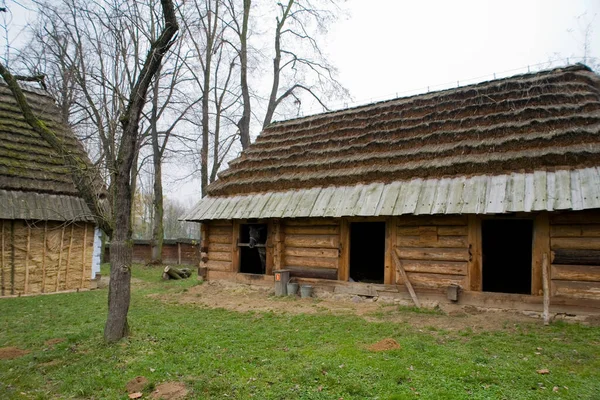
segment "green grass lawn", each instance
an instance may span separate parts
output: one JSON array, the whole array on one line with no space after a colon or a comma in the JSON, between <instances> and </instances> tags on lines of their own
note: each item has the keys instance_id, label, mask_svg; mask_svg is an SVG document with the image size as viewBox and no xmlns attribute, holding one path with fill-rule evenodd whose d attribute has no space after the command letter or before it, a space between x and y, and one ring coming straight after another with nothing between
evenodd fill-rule
<instances>
[{"instance_id":1,"label":"green grass lawn","mask_svg":"<svg viewBox=\"0 0 600 400\"><path fill-rule=\"evenodd\" d=\"M31 352L21 357L0 362L0 399L61 399L65 398L126 399L125 384L136 376L145 376L150 382L144 392L148 396L154 386L166 381L183 381L190 390L189 398L284 399L464 399L600 399L600 328L561 323L544 328L538 320L494 332L447 331L434 328L418 329L405 323L369 322L362 318L348 315L337 316L325 312L307 315L264 313L241 313L166 302L147 295L154 293L176 295L199 283L195 279L161 283L159 269L135 266L135 284L130 312L131 337L115 345L105 345L101 338L106 311L107 290L22 298L0 299L0 347L14 346ZM388 336L396 340L402 348L384 352L369 352L368 346ZM54 345L46 344L49 339L66 339ZM537 374L539 369L549 369L549 374ZM398 312L415 313L410 308Z\"/></svg>"}]
</instances>

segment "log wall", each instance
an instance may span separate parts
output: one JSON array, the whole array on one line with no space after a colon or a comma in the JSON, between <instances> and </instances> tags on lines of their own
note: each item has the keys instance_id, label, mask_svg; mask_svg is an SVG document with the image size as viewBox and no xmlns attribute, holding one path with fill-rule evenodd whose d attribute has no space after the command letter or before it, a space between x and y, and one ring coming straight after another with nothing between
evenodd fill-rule
<instances>
[{"instance_id":1,"label":"log wall","mask_svg":"<svg viewBox=\"0 0 600 400\"><path fill-rule=\"evenodd\" d=\"M338 279L338 274L340 250L340 222L332 219L316 219L314 220L282 220L283 242L283 262L284 268L290 270L292 276L306 278Z\"/></svg>"},{"instance_id":2,"label":"log wall","mask_svg":"<svg viewBox=\"0 0 600 400\"><path fill-rule=\"evenodd\" d=\"M208 261L205 263L209 271L237 272L237 268L234 269L234 260L236 260L236 266L239 255L237 247L237 236L234 238L234 225L232 221L210 221L212 222L203 224L202 248L207 247L202 251L207 250Z\"/></svg>"},{"instance_id":3,"label":"log wall","mask_svg":"<svg viewBox=\"0 0 600 400\"><path fill-rule=\"evenodd\" d=\"M600 210L557 213L550 215L550 246L552 251L551 278L551 292L553 296L587 299L600 300Z\"/></svg>"},{"instance_id":4,"label":"log wall","mask_svg":"<svg viewBox=\"0 0 600 400\"><path fill-rule=\"evenodd\" d=\"M452 284L456 284L468 290L468 283L467 279L469 255L468 230L468 221L466 216L424 216L420 217L412 216L396 218L396 240L395 245L396 251L410 281L415 288L430 288L439 289L446 288ZM398 284L403 284L402 278L396 274L395 279Z\"/></svg>"},{"instance_id":5,"label":"log wall","mask_svg":"<svg viewBox=\"0 0 600 400\"><path fill-rule=\"evenodd\" d=\"M0 295L5 296L58 292L67 290L86 289L90 287L94 234L94 225L83 223L39 222L35 223L21 220L0 220Z\"/></svg>"}]
</instances>

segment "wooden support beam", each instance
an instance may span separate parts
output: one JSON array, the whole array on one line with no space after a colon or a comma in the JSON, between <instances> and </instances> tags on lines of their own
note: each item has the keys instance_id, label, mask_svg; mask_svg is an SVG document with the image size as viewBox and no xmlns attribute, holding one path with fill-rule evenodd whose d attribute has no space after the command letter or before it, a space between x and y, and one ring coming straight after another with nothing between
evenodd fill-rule
<instances>
[{"instance_id":1,"label":"wooden support beam","mask_svg":"<svg viewBox=\"0 0 600 400\"><path fill-rule=\"evenodd\" d=\"M28 294L29 292L29 262L31 235L31 229L28 223L27 226L27 231L26 250L24 267L25 269L25 274L24 289L23 294Z\"/></svg>"},{"instance_id":2,"label":"wooden support beam","mask_svg":"<svg viewBox=\"0 0 600 400\"><path fill-rule=\"evenodd\" d=\"M85 287L85 283L86 261L87 239L88 226L87 222L85 225L84 232L82 257L81 280L80 288L84 288Z\"/></svg>"},{"instance_id":3,"label":"wooden support beam","mask_svg":"<svg viewBox=\"0 0 600 400\"><path fill-rule=\"evenodd\" d=\"M69 243L67 253L67 258L65 274L65 289L68 290L69 288L69 283L68 279L69 277L69 271L71 264L71 257L73 241L74 233L74 223L71 223L71 229Z\"/></svg>"},{"instance_id":4,"label":"wooden support beam","mask_svg":"<svg viewBox=\"0 0 600 400\"><path fill-rule=\"evenodd\" d=\"M550 305L550 291L549 287L550 285L549 278L550 280L549 271L548 253L543 253L542 258L542 268L543 290L543 315L544 325L549 325L550 321L549 309Z\"/></svg>"},{"instance_id":5,"label":"wooden support beam","mask_svg":"<svg viewBox=\"0 0 600 400\"><path fill-rule=\"evenodd\" d=\"M468 246L469 250L468 269L468 275L469 289L472 291L482 291L482 243L481 220L477 215L468 215Z\"/></svg>"},{"instance_id":6,"label":"wooden support beam","mask_svg":"<svg viewBox=\"0 0 600 400\"><path fill-rule=\"evenodd\" d=\"M386 220L386 236L385 249L384 284L393 284L395 281L395 277L393 265L394 265L393 258L393 253L397 244L397 224L396 217L391 217Z\"/></svg>"},{"instance_id":7,"label":"wooden support beam","mask_svg":"<svg viewBox=\"0 0 600 400\"><path fill-rule=\"evenodd\" d=\"M179 242L177 242L178 256L178 260L177 264L180 265L181 265L181 243Z\"/></svg>"},{"instance_id":8,"label":"wooden support beam","mask_svg":"<svg viewBox=\"0 0 600 400\"><path fill-rule=\"evenodd\" d=\"M42 255L42 285L41 292L45 294L46 278L46 265L47 243L47 221L45 221L44 224L43 242Z\"/></svg>"},{"instance_id":9,"label":"wooden support beam","mask_svg":"<svg viewBox=\"0 0 600 400\"><path fill-rule=\"evenodd\" d=\"M240 250L238 246L240 235L240 225L239 221L233 221L232 228L230 235L231 241L231 272L240 272ZM209 257L210 260L210 254Z\"/></svg>"},{"instance_id":10,"label":"wooden support beam","mask_svg":"<svg viewBox=\"0 0 600 400\"><path fill-rule=\"evenodd\" d=\"M402 278L407 289L416 307L419 308L421 307L420 303L412 285L403 267L400 259L395 248L393 254L393 259L395 263L396 267L396 271L398 275Z\"/></svg>"},{"instance_id":11,"label":"wooden support beam","mask_svg":"<svg viewBox=\"0 0 600 400\"><path fill-rule=\"evenodd\" d=\"M1 245L0 268L0 285L1 291L0 293L3 297L5 294L5 277L4 273L5 265L5 221L1 220Z\"/></svg>"},{"instance_id":12,"label":"wooden support beam","mask_svg":"<svg viewBox=\"0 0 600 400\"><path fill-rule=\"evenodd\" d=\"M11 291L11 295L15 295L15 224L14 220L11 220L10 247L11 245L11 259L10 264L11 262L10 279Z\"/></svg>"},{"instance_id":13,"label":"wooden support beam","mask_svg":"<svg viewBox=\"0 0 600 400\"><path fill-rule=\"evenodd\" d=\"M346 219L344 217L341 221L340 229L339 250L338 278L338 280L343 281L349 281L350 255L350 222Z\"/></svg>"},{"instance_id":14,"label":"wooden support beam","mask_svg":"<svg viewBox=\"0 0 600 400\"><path fill-rule=\"evenodd\" d=\"M63 244L65 228L64 224L62 225L61 234L60 247L59 252L59 256L57 270L55 286L55 292L59 290L60 276L60 271L62 262Z\"/></svg>"},{"instance_id":15,"label":"wooden support beam","mask_svg":"<svg viewBox=\"0 0 600 400\"><path fill-rule=\"evenodd\" d=\"M543 276L542 272L543 256L545 253L547 258L550 253L550 232L549 217L547 212L542 212L536 216L533 226L532 269L531 295L543 296Z\"/></svg>"}]
</instances>

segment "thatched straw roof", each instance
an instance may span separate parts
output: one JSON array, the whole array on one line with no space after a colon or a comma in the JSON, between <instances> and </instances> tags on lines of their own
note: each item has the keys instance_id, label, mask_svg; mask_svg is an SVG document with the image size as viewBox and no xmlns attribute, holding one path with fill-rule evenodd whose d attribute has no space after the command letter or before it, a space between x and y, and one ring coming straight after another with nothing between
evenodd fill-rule
<instances>
[{"instance_id":1,"label":"thatched straw roof","mask_svg":"<svg viewBox=\"0 0 600 400\"><path fill-rule=\"evenodd\" d=\"M83 201L78 197L78 193L73 183L69 169L64 165L63 161L53 150L25 121L15 100L7 86L0 84L0 219L35 219L64 221L69 220L91 220L91 214ZM65 142L71 151L85 155L83 147L69 128L61 122L56 104L52 98L34 90L26 90L25 94L33 111L47 126L55 131Z\"/></svg>"},{"instance_id":2,"label":"thatched straw roof","mask_svg":"<svg viewBox=\"0 0 600 400\"><path fill-rule=\"evenodd\" d=\"M493 175L574 169L598 166L600 157L600 77L581 64L542 72L516 76L453 89L371 104L364 106L271 124L241 156L230 163L230 168L219 174L219 179L207 188L209 196L230 196L312 188L377 183L387 184L419 178L467 177L484 174Z\"/></svg>"}]
</instances>

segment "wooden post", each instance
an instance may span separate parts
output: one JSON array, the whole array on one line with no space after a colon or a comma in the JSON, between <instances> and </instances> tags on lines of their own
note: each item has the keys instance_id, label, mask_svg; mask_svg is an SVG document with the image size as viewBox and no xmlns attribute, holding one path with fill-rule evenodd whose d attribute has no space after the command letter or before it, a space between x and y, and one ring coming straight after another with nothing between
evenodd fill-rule
<instances>
[{"instance_id":1,"label":"wooden post","mask_svg":"<svg viewBox=\"0 0 600 400\"><path fill-rule=\"evenodd\" d=\"M343 281L349 281L350 245L350 224L347 219L343 218L341 221L340 230L340 240L339 259L338 276L338 280Z\"/></svg>"},{"instance_id":2,"label":"wooden post","mask_svg":"<svg viewBox=\"0 0 600 400\"><path fill-rule=\"evenodd\" d=\"M10 274L11 284L11 295L15 295L15 239L14 234L15 228L15 224L14 220L11 220L11 234L10 238L11 248L11 270Z\"/></svg>"},{"instance_id":3,"label":"wooden post","mask_svg":"<svg viewBox=\"0 0 600 400\"><path fill-rule=\"evenodd\" d=\"M178 251L178 265L181 265L181 242L178 241L177 243Z\"/></svg>"},{"instance_id":4,"label":"wooden post","mask_svg":"<svg viewBox=\"0 0 600 400\"><path fill-rule=\"evenodd\" d=\"M397 239L397 224L396 217L391 217L386 219L386 232L385 255L384 284L393 284L395 280L394 268L393 253L395 250Z\"/></svg>"},{"instance_id":5,"label":"wooden post","mask_svg":"<svg viewBox=\"0 0 600 400\"><path fill-rule=\"evenodd\" d=\"M55 291L56 293L59 289L60 277L60 272L62 261L63 244L65 227L64 224L62 225L61 236L58 265L56 278Z\"/></svg>"},{"instance_id":6,"label":"wooden post","mask_svg":"<svg viewBox=\"0 0 600 400\"><path fill-rule=\"evenodd\" d=\"M278 219L273 221L272 226L273 232L272 236L273 244L273 270L280 270L284 268L285 259L284 250L284 236L283 227L281 221Z\"/></svg>"},{"instance_id":7,"label":"wooden post","mask_svg":"<svg viewBox=\"0 0 600 400\"><path fill-rule=\"evenodd\" d=\"M278 222L274 220L269 220L267 228L267 239L265 244L266 246L266 259L265 274L270 276L273 272L275 263L275 246L276 226Z\"/></svg>"},{"instance_id":8,"label":"wooden post","mask_svg":"<svg viewBox=\"0 0 600 400\"><path fill-rule=\"evenodd\" d=\"M547 258L550 253L550 234L549 217L547 212L542 212L534 219L533 230L532 267L532 271L531 294L538 296L543 294L543 274L542 270L543 266L543 256L545 253Z\"/></svg>"},{"instance_id":9,"label":"wooden post","mask_svg":"<svg viewBox=\"0 0 600 400\"><path fill-rule=\"evenodd\" d=\"M544 325L549 325L550 321L549 309L550 305L549 275L548 257L548 253L543 253L542 259L542 263L543 295L543 315Z\"/></svg>"},{"instance_id":10,"label":"wooden post","mask_svg":"<svg viewBox=\"0 0 600 400\"><path fill-rule=\"evenodd\" d=\"M4 296L5 294L5 278L4 274L5 264L5 243L4 224L4 220L1 220L1 246L0 269L0 273L1 295Z\"/></svg>"},{"instance_id":11,"label":"wooden post","mask_svg":"<svg viewBox=\"0 0 600 400\"><path fill-rule=\"evenodd\" d=\"M23 294L27 294L29 291L29 257L30 249L31 233L31 229L28 223L27 226L27 242L26 246L25 263L24 267L25 269L25 275L24 290Z\"/></svg>"},{"instance_id":12,"label":"wooden post","mask_svg":"<svg viewBox=\"0 0 600 400\"><path fill-rule=\"evenodd\" d=\"M65 275L65 289L69 290L69 283L68 281L69 273L71 258L71 254L73 241L74 231L74 223L72 223L71 226L70 238L69 243L67 255L67 259Z\"/></svg>"},{"instance_id":13,"label":"wooden post","mask_svg":"<svg viewBox=\"0 0 600 400\"><path fill-rule=\"evenodd\" d=\"M469 286L471 291L482 291L482 246L481 219L476 215L468 215L468 240L469 250L468 273L468 278Z\"/></svg>"},{"instance_id":14,"label":"wooden post","mask_svg":"<svg viewBox=\"0 0 600 400\"><path fill-rule=\"evenodd\" d=\"M88 224L86 223L85 222L84 234L83 245L82 266L81 283L80 287L83 288L85 287L85 282L86 262L87 238Z\"/></svg>"},{"instance_id":15,"label":"wooden post","mask_svg":"<svg viewBox=\"0 0 600 400\"><path fill-rule=\"evenodd\" d=\"M394 248L393 257L394 261L396 265L396 272L401 276L416 307L419 308L421 307L420 303L412 285L409 280L407 275L403 267L400 259L397 253ZM399 276L396 276L396 280L397 278Z\"/></svg>"},{"instance_id":16,"label":"wooden post","mask_svg":"<svg viewBox=\"0 0 600 400\"><path fill-rule=\"evenodd\" d=\"M234 272L240 272L240 250L238 246L238 243L240 235L240 225L239 221L233 221L232 234L231 238L232 242L231 252L232 256L231 271Z\"/></svg>"},{"instance_id":17,"label":"wooden post","mask_svg":"<svg viewBox=\"0 0 600 400\"><path fill-rule=\"evenodd\" d=\"M47 221L45 221L44 224L43 244L42 255L42 285L41 292L45 294L46 276L46 263L47 241Z\"/></svg>"}]
</instances>

